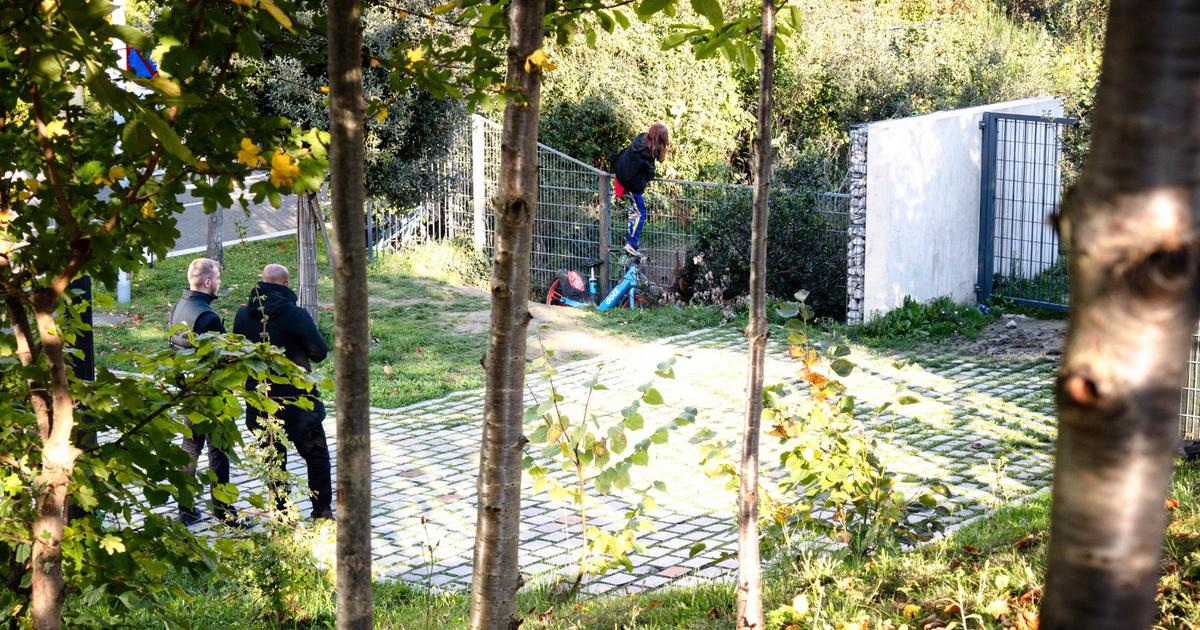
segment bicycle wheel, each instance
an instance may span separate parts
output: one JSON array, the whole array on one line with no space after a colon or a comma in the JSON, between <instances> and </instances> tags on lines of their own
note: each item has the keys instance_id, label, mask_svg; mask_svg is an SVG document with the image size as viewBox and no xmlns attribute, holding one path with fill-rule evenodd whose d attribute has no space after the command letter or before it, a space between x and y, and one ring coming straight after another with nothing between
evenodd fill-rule
<instances>
[{"instance_id":1,"label":"bicycle wheel","mask_svg":"<svg viewBox=\"0 0 1200 630\"><path fill-rule=\"evenodd\" d=\"M552 306L560 304L561 293L558 292L559 283L559 279L556 278L549 287L546 299L546 304Z\"/></svg>"}]
</instances>

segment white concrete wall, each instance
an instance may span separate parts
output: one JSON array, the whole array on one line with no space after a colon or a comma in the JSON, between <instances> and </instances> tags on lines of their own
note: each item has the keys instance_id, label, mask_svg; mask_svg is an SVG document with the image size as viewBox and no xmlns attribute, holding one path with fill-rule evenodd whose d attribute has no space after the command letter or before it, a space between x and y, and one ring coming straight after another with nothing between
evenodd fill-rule
<instances>
[{"instance_id":1,"label":"white concrete wall","mask_svg":"<svg viewBox=\"0 0 1200 630\"><path fill-rule=\"evenodd\" d=\"M981 147L982 143L981 120L985 112L1062 116L1062 104L1058 98L1040 97L869 124L868 129L864 311L868 320L901 305L906 295L924 301L947 295L958 301L973 301L978 264Z\"/></svg>"}]
</instances>

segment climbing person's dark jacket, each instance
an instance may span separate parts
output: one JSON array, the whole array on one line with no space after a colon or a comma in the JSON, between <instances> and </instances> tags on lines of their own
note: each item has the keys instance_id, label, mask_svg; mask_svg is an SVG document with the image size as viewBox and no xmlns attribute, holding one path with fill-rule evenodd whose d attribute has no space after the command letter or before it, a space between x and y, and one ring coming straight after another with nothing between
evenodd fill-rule
<instances>
[{"instance_id":1,"label":"climbing person's dark jacket","mask_svg":"<svg viewBox=\"0 0 1200 630\"><path fill-rule=\"evenodd\" d=\"M251 291L247 304L240 307L235 317L233 331L254 342L266 342L282 349L288 359L310 372L312 363L319 363L328 355L328 346L308 312L296 305L297 295L286 286L272 283L260 282ZM305 394L315 403L312 411L288 406L278 415L287 423L300 422L305 423L320 422L325 414L319 393L315 388L308 393L288 383L271 383L269 397L284 403L291 401ZM251 378L247 383L247 390L253 390L259 384Z\"/></svg>"},{"instance_id":2,"label":"climbing person's dark jacket","mask_svg":"<svg viewBox=\"0 0 1200 630\"><path fill-rule=\"evenodd\" d=\"M640 133L635 137L630 145L618 153L611 155L609 160L613 165L615 177L626 190L635 194L643 194L647 185L656 176L655 159L646 143L646 133Z\"/></svg>"},{"instance_id":3,"label":"climbing person's dark jacket","mask_svg":"<svg viewBox=\"0 0 1200 630\"><path fill-rule=\"evenodd\" d=\"M183 291L181 298L172 308L169 314L169 330L182 324L187 327L172 334L169 339L169 344L172 349L181 350L194 347L189 337L190 332L198 335L211 332L222 333L226 332L220 317L210 305L217 297L206 293L189 289Z\"/></svg>"}]
</instances>

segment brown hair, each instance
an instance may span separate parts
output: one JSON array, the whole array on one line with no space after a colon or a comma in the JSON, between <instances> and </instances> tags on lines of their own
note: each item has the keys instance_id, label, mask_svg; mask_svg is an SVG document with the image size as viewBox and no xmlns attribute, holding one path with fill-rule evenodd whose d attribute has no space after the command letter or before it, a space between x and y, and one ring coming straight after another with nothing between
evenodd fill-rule
<instances>
[{"instance_id":1,"label":"brown hair","mask_svg":"<svg viewBox=\"0 0 1200 630\"><path fill-rule=\"evenodd\" d=\"M669 142L669 133L667 127L662 123L655 122L649 129L646 138L646 144L654 158L662 163L665 159Z\"/></svg>"}]
</instances>

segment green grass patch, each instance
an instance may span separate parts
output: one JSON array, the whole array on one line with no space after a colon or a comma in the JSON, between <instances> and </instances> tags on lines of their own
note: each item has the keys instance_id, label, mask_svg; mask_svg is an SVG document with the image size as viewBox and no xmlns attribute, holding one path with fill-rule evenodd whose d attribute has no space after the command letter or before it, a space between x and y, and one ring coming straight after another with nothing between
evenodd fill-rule
<instances>
[{"instance_id":1,"label":"green grass patch","mask_svg":"<svg viewBox=\"0 0 1200 630\"><path fill-rule=\"evenodd\" d=\"M851 340L869 347L883 347L897 349L911 348L921 343L959 337L967 339L975 339L983 329L998 318L999 314L994 311L984 315L975 306L957 303L945 296L922 304L907 296L901 306L863 325L849 326L832 322L822 321L825 329L843 333Z\"/></svg>"},{"instance_id":2,"label":"green grass patch","mask_svg":"<svg viewBox=\"0 0 1200 630\"><path fill-rule=\"evenodd\" d=\"M974 614L969 627L998 629L1012 626L1018 614L1035 615L1039 607L1050 519L1050 497L1044 494L998 510L958 530L948 538L908 553L886 552L864 560L845 560L827 555L801 554L779 560L766 574L764 609L769 613L767 630L837 627L912 628L935 622L949 624ZM545 587L523 589L518 600L518 613L526 619L521 627L551 630L607 630L613 628L655 630L728 628L733 625L735 597L731 583L704 583L698 585L576 601L560 601ZM168 587L178 594L157 607L123 615L122 627L151 628L185 618L193 628L252 627L333 627L332 594L319 593L297 598L292 623L282 625L253 621L255 607L238 583L222 575L206 579L169 578ZM1200 616L1200 464L1192 463L1178 467L1170 494L1179 505L1171 509L1160 588L1158 627L1189 629ZM411 629L467 627L469 601L466 593L441 593L390 581L376 585L376 626Z\"/></svg>"},{"instance_id":3,"label":"green grass patch","mask_svg":"<svg viewBox=\"0 0 1200 630\"><path fill-rule=\"evenodd\" d=\"M486 292L473 287L487 284L486 263L461 244L434 242L394 254L377 256L368 269L370 348L369 361L371 402L376 407L396 407L454 392L482 387L485 381L481 363L487 343L487 311L491 305ZM114 357L121 351L153 352L166 346L168 312L186 287L186 268L194 256L168 258L138 272L132 279L133 303L118 306L109 291L99 286L96 295L112 305L97 309L97 314L116 319L116 324L98 323L95 333L98 365L125 370L133 366ZM670 306L645 310L618 309L602 314L594 311L579 318L578 325L601 334L620 335L640 343L719 324L722 312L713 307ZM294 270L297 257L294 238L240 244L226 248L221 297L212 304L228 327L267 263L280 263ZM333 335L333 276L322 244L318 241L319 293L319 327L331 342ZM333 378L333 357L315 367L316 374Z\"/></svg>"}]
</instances>

